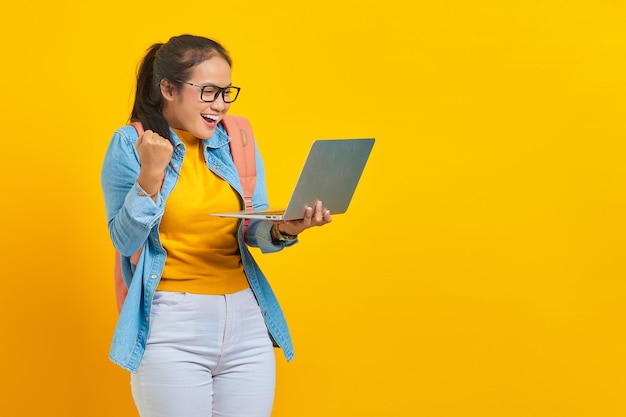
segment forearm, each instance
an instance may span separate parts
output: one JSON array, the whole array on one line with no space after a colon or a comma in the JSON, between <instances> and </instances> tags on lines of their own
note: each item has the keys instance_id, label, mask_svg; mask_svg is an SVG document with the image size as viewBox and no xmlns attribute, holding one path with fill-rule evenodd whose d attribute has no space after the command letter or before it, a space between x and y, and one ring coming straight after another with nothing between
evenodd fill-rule
<instances>
[{"instance_id":1,"label":"forearm","mask_svg":"<svg viewBox=\"0 0 626 417\"><path fill-rule=\"evenodd\" d=\"M156 202L149 197L144 195L138 186L134 185L129 191L122 206L109 220L108 225L111 239L116 250L125 256L129 256L142 247L148 237L150 232L159 222L163 214L164 209L162 199L160 195L155 196Z\"/></svg>"},{"instance_id":2,"label":"forearm","mask_svg":"<svg viewBox=\"0 0 626 417\"><path fill-rule=\"evenodd\" d=\"M139 188L137 180L141 174L141 166L135 151L134 140L136 132L133 128L123 128L115 132L106 153L101 172L101 183L104 196L108 226L111 239L115 248L125 256L129 256L143 245L151 230L159 221L163 213L163 202L161 197L158 193L152 197L145 195L150 191ZM142 186L149 187L148 183Z\"/></svg>"}]
</instances>

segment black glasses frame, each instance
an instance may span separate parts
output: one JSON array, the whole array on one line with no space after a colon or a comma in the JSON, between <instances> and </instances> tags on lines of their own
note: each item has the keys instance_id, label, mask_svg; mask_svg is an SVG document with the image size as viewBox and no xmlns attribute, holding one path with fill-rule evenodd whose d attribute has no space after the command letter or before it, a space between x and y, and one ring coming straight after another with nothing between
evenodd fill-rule
<instances>
[{"instance_id":1,"label":"black glasses frame","mask_svg":"<svg viewBox=\"0 0 626 417\"><path fill-rule=\"evenodd\" d=\"M241 88L233 86L224 87L224 88L214 85L208 84L210 85L199 85L181 80L177 80L178 82L190 85L196 87L200 89L200 97L201 101L206 102L214 102L218 97L221 94L224 103L230 103L234 102L237 98L239 94ZM213 100L208 100L204 99L204 90L208 87L213 88L217 88L217 91L214 95ZM225 96L225 91L229 89L234 89L236 92L234 98L227 100Z\"/></svg>"}]
</instances>

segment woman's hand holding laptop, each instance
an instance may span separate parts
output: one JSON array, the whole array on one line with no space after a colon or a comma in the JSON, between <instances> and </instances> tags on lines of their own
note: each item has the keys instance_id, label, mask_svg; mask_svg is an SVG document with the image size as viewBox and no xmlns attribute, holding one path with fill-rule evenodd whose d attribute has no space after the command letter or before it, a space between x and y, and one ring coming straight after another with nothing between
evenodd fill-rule
<instances>
[{"instance_id":1,"label":"woman's hand holding laptop","mask_svg":"<svg viewBox=\"0 0 626 417\"><path fill-rule=\"evenodd\" d=\"M286 241L295 240L298 235L305 230L311 227L318 226L322 226L331 222L332 218L329 210L323 208L323 203L318 200L314 207L307 206L305 210L304 218L295 220L271 221L274 225L271 232L273 240L282 241Z\"/></svg>"}]
</instances>

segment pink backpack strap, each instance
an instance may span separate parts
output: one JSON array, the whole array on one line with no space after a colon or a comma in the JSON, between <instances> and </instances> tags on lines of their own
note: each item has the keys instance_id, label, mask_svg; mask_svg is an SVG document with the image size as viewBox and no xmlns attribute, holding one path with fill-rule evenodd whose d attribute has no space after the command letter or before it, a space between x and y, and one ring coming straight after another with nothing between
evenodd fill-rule
<instances>
[{"instance_id":1,"label":"pink backpack strap","mask_svg":"<svg viewBox=\"0 0 626 417\"><path fill-rule=\"evenodd\" d=\"M245 117L236 115L226 115L223 119L224 125L231 139L230 146L232 157L239 174L246 209L252 209L252 197L256 184L256 155L254 143L254 137L250 123ZM249 223L250 219L244 219L243 233L245 236L245 231Z\"/></svg>"},{"instance_id":2,"label":"pink backpack strap","mask_svg":"<svg viewBox=\"0 0 626 417\"><path fill-rule=\"evenodd\" d=\"M141 136L144 132L143 126L141 122L139 121L130 122L132 123L130 124L134 127L138 134L138 136Z\"/></svg>"}]
</instances>

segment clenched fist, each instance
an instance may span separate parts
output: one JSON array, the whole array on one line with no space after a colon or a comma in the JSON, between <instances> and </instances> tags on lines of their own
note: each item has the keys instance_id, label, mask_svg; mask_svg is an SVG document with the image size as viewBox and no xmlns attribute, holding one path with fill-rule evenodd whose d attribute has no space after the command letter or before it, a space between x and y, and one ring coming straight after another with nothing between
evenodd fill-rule
<instances>
[{"instance_id":1,"label":"clenched fist","mask_svg":"<svg viewBox=\"0 0 626 417\"><path fill-rule=\"evenodd\" d=\"M173 146L170 141L162 137L158 134L150 130L146 130L138 139L135 146L140 160L141 166L138 181L139 186L150 195L156 194L159 190L161 185L165 170L171 159L173 152Z\"/></svg>"}]
</instances>

